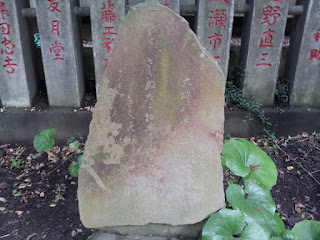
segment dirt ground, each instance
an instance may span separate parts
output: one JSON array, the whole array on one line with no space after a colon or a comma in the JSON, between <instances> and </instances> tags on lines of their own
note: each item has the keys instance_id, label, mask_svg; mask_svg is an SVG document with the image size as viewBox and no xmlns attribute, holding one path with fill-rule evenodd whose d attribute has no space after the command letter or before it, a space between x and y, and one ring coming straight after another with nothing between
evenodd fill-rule
<instances>
[{"instance_id":1,"label":"dirt ground","mask_svg":"<svg viewBox=\"0 0 320 240\"><path fill-rule=\"evenodd\" d=\"M14 146L5 144L0 146L0 239L10 240L21 239L31 240L44 239L64 240L69 239L87 239L95 230L87 229L81 224L78 211L77 190L77 178L71 177L68 171L68 167L71 162L76 160L78 155L82 154L82 148L72 153L67 146L56 146L52 150L39 155L32 146ZM272 158L277 166L279 175L277 185L273 187L272 192L279 213L288 228L292 228L295 223L304 219L320 220L320 135L315 133L309 135L305 133L291 138L278 138L276 143L277 147L273 147L274 142L252 137L251 141L266 151ZM12 167L12 158L17 162L22 161L16 167Z\"/></svg>"}]
</instances>

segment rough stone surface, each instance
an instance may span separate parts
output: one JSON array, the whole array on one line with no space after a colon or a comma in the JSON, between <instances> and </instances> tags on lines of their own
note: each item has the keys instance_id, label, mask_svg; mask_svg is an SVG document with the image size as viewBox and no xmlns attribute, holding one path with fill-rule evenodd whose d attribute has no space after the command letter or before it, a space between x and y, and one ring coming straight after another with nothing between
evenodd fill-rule
<instances>
[{"instance_id":1,"label":"rough stone surface","mask_svg":"<svg viewBox=\"0 0 320 240\"><path fill-rule=\"evenodd\" d=\"M197 27L197 35L200 41L203 45L213 56L218 62L226 78L228 72L229 56L233 22L234 16L234 0L224 1L215 1L199 0L198 22Z\"/></svg>"},{"instance_id":2,"label":"rough stone surface","mask_svg":"<svg viewBox=\"0 0 320 240\"><path fill-rule=\"evenodd\" d=\"M180 14L180 0L145 0L145 2L150 3L158 3L169 8L174 11L178 14Z\"/></svg>"},{"instance_id":3,"label":"rough stone surface","mask_svg":"<svg viewBox=\"0 0 320 240\"><path fill-rule=\"evenodd\" d=\"M251 4L252 8L246 21L247 22L242 39L241 57L240 62L245 75L244 79L243 96L251 98L253 96L254 100L264 105L272 105L274 100L276 82L278 78L281 55L282 47L288 12L289 1L275 1L271 0L263 1L257 1L249 0L247 4Z\"/></svg>"},{"instance_id":4,"label":"rough stone surface","mask_svg":"<svg viewBox=\"0 0 320 240\"><path fill-rule=\"evenodd\" d=\"M178 14L180 14L180 0L129 0L129 5L132 6L136 5L137 4L146 2L149 3L157 3L168 7L174 11Z\"/></svg>"},{"instance_id":5,"label":"rough stone surface","mask_svg":"<svg viewBox=\"0 0 320 240\"><path fill-rule=\"evenodd\" d=\"M80 107L84 91L84 83L81 50L81 43L79 31L79 24L77 16L74 13L74 9L77 5L78 1L74 0L58 0L53 2L38 0L37 3L37 19L39 30L41 44L41 48L48 98L50 106L71 107Z\"/></svg>"},{"instance_id":6,"label":"rough stone surface","mask_svg":"<svg viewBox=\"0 0 320 240\"><path fill-rule=\"evenodd\" d=\"M298 4L303 5L305 10L303 15L299 18L295 19L296 26L295 30L298 30L292 35L289 54L288 74L287 79L292 83L291 86L290 105L295 106L320 106L320 27L319 23L320 17L320 1L298 1Z\"/></svg>"},{"instance_id":7,"label":"rough stone surface","mask_svg":"<svg viewBox=\"0 0 320 240\"><path fill-rule=\"evenodd\" d=\"M185 20L164 6L152 4L144 4L133 8L120 26L111 57L101 88L100 95L94 111L82 165L80 170L78 195L81 220L85 226L91 228L137 226L152 224L181 226L201 222L211 214L224 206L224 196L220 155L222 149L224 114L224 89L225 83L223 73L214 59L201 45Z\"/></svg>"},{"instance_id":8,"label":"rough stone surface","mask_svg":"<svg viewBox=\"0 0 320 240\"><path fill-rule=\"evenodd\" d=\"M1 50L3 51L0 55L1 68L0 73L0 97L3 105L9 107L30 107L37 88L34 66L33 64L31 51L32 47L32 37L28 30L29 28L27 23L21 14L22 8L30 7L27 1L7 0L2 2L2 16L0 19L1 28L0 33L1 41Z\"/></svg>"}]
</instances>

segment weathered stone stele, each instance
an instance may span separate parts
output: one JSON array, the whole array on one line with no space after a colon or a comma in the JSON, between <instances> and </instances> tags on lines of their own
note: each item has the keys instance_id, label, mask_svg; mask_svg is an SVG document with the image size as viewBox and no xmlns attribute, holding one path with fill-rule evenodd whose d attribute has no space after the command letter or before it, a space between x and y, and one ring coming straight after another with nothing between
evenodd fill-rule
<instances>
[{"instance_id":1,"label":"weathered stone stele","mask_svg":"<svg viewBox=\"0 0 320 240\"><path fill-rule=\"evenodd\" d=\"M104 76L100 92L100 96L94 111L79 177L78 195L81 220L87 228L103 228L125 234L161 234L161 229L167 234L178 234L187 229L182 227L201 222L211 214L224 206L224 196L220 155L222 149L224 114L224 76L215 60L201 45L185 20L166 7L154 4L140 4L131 9L125 20L121 23L107 70Z\"/></svg>"}]
</instances>

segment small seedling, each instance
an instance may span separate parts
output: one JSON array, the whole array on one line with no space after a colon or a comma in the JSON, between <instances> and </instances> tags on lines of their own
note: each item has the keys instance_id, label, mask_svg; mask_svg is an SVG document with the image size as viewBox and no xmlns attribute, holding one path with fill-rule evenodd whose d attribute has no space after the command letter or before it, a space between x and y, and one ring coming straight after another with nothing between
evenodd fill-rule
<instances>
[{"instance_id":1,"label":"small seedling","mask_svg":"<svg viewBox=\"0 0 320 240\"><path fill-rule=\"evenodd\" d=\"M16 189L15 188L12 192L13 195L16 196L20 196L22 194L20 190Z\"/></svg>"},{"instance_id":2,"label":"small seedling","mask_svg":"<svg viewBox=\"0 0 320 240\"><path fill-rule=\"evenodd\" d=\"M72 151L77 151L78 150L80 146L80 143L77 139L76 141L69 143L69 149Z\"/></svg>"},{"instance_id":3,"label":"small seedling","mask_svg":"<svg viewBox=\"0 0 320 240\"><path fill-rule=\"evenodd\" d=\"M13 167L14 168L15 167L16 168L20 168L20 164L22 160L22 159L15 160L17 159L13 158L11 159L12 163L10 167L11 171Z\"/></svg>"},{"instance_id":4,"label":"small seedling","mask_svg":"<svg viewBox=\"0 0 320 240\"><path fill-rule=\"evenodd\" d=\"M73 162L70 164L68 169L71 176L74 177L78 177L79 173L79 170L82 163L82 155L79 155L77 161L78 162Z\"/></svg>"}]
</instances>

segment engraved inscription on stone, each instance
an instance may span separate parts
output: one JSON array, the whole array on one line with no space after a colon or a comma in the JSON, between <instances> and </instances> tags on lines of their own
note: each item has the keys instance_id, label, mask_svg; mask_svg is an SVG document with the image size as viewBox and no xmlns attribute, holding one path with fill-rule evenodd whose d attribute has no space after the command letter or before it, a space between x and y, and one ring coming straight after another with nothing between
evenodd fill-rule
<instances>
[{"instance_id":1,"label":"engraved inscription on stone","mask_svg":"<svg viewBox=\"0 0 320 240\"><path fill-rule=\"evenodd\" d=\"M79 178L78 194L81 220L86 227L110 227L146 225L150 224L185 225L200 222L216 211L224 206L224 196L220 155L222 146L224 117L224 89L225 83L223 74L215 60L201 45L185 20L166 7L155 4L143 4L132 8L124 21L120 25L108 67L103 79L99 99L94 111Z\"/></svg>"}]
</instances>

